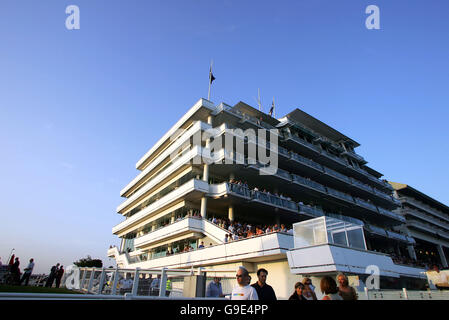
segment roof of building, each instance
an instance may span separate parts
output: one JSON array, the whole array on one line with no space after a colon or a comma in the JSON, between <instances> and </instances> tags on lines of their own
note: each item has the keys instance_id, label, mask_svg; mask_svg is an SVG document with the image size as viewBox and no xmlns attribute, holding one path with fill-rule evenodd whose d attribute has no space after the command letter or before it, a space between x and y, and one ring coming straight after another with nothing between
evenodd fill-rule
<instances>
[{"instance_id":1,"label":"roof of building","mask_svg":"<svg viewBox=\"0 0 449 320\"><path fill-rule=\"evenodd\" d=\"M285 116L286 117L296 122L298 122L306 126L312 130L336 142L341 142L341 141L353 143L352 144L355 148L361 145L354 140L350 138L336 130L310 115L297 108Z\"/></svg>"},{"instance_id":2,"label":"roof of building","mask_svg":"<svg viewBox=\"0 0 449 320\"><path fill-rule=\"evenodd\" d=\"M402 194L402 195L411 197L429 205L430 206L436 208L444 213L449 214L449 207L446 205L416 189L406 184L388 181L398 193Z\"/></svg>"}]
</instances>

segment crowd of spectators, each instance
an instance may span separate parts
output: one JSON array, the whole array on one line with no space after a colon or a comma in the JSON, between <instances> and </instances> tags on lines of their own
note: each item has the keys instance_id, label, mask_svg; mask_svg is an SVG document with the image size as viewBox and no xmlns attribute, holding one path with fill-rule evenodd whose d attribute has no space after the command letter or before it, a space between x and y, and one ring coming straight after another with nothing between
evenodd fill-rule
<instances>
[{"instance_id":1,"label":"crowd of spectators","mask_svg":"<svg viewBox=\"0 0 449 320\"><path fill-rule=\"evenodd\" d=\"M245 239L270 233L277 232L281 232L292 233L292 229L288 229L284 224L264 225L252 225L249 223L243 223L235 221L231 221L227 219L213 217L208 220L228 232L224 238L225 243L233 241Z\"/></svg>"},{"instance_id":2,"label":"crowd of spectators","mask_svg":"<svg viewBox=\"0 0 449 320\"><path fill-rule=\"evenodd\" d=\"M246 181L245 182L239 181L241 180L230 179L228 183L233 184L241 187L246 188L252 191L258 192L262 192L268 195L273 195L278 197L282 199L291 201L293 200L289 197L285 196L281 193L282 194L279 194L276 192L271 193L270 191L264 188L265 189L260 189L256 186L257 187L251 188L249 187Z\"/></svg>"}]
</instances>

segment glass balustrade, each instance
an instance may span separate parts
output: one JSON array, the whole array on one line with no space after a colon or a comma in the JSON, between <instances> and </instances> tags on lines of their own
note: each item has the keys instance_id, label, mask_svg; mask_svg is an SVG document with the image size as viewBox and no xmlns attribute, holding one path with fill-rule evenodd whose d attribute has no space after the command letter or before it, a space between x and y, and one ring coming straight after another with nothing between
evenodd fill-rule
<instances>
[{"instance_id":1,"label":"glass balustrade","mask_svg":"<svg viewBox=\"0 0 449 320\"><path fill-rule=\"evenodd\" d=\"M319 217L324 215L324 212L319 208L306 205L299 203L298 202L298 207L300 212L303 212L314 216Z\"/></svg>"},{"instance_id":2,"label":"glass balustrade","mask_svg":"<svg viewBox=\"0 0 449 320\"><path fill-rule=\"evenodd\" d=\"M370 209L374 211L378 211L377 210L376 206L370 203L359 198L355 198L356 203L363 207Z\"/></svg>"},{"instance_id":3,"label":"glass balustrade","mask_svg":"<svg viewBox=\"0 0 449 320\"><path fill-rule=\"evenodd\" d=\"M327 189L328 193L332 195L341 199L342 199L346 200L350 202L354 202L354 201L351 195L341 192L331 188L327 187Z\"/></svg>"},{"instance_id":4,"label":"glass balustrade","mask_svg":"<svg viewBox=\"0 0 449 320\"><path fill-rule=\"evenodd\" d=\"M347 176L331 169L327 167L324 167L324 172L326 172L328 174L338 178L350 184L351 182L350 178Z\"/></svg>"},{"instance_id":5,"label":"glass balustrade","mask_svg":"<svg viewBox=\"0 0 449 320\"><path fill-rule=\"evenodd\" d=\"M293 182L295 182L299 184L308 186L314 189L324 192L326 192L326 188L322 185L318 183L308 179L292 174Z\"/></svg>"},{"instance_id":6,"label":"glass balustrade","mask_svg":"<svg viewBox=\"0 0 449 320\"><path fill-rule=\"evenodd\" d=\"M351 180L354 185L365 190L370 191L368 192L373 192L373 188L372 187L357 180L352 178Z\"/></svg>"}]
</instances>

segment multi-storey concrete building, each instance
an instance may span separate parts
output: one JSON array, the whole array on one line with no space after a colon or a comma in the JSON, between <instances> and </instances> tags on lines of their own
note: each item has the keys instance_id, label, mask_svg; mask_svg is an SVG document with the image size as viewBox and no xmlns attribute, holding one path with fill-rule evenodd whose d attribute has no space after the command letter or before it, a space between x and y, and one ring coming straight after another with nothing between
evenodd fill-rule
<instances>
[{"instance_id":1,"label":"multi-storey concrete building","mask_svg":"<svg viewBox=\"0 0 449 320\"><path fill-rule=\"evenodd\" d=\"M394 187L394 197L400 200L401 206L395 211L405 217L406 223L397 227L397 229L415 239L416 243L408 247L410 257L419 263L424 264L430 267L434 264L447 268L449 255L449 207L436 200L414 188L406 184L392 182L388 182Z\"/></svg>"},{"instance_id":2,"label":"multi-storey concrete building","mask_svg":"<svg viewBox=\"0 0 449 320\"><path fill-rule=\"evenodd\" d=\"M119 194L126 199L116 210L125 220L113 228L113 233L121 238L121 247L109 249L108 255L115 258L120 267L157 268L161 267L178 268L204 266L227 270L244 264L252 273L262 266L270 271L272 283L280 297L288 297L299 276L291 270L306 270L302 267L290 265L286 255L293 247L292 224L323 216L333 217L364 227L364 240L372 261L391 259L384 253L393 252L399 254L415 243L413 237L393 230L406 221L403 216L393 212L401 202L392 196L393 186L379 178L383 175L366 165L367 161L353 150L360 144L297 108L282 118L277 119L241 102L232 107L222 103L217 106L205 99L201 99L137 162L136 167L140 172ZM260 162L251 163L250 149L265 145L276 158L277 169L274 174L262 175ZM333 262L309 261L314 267L307 269L308 274L314 276L338 270L338 265L346 265L346 269L363 277L364 271L354 271L349 263L337 263ZM385 274L398 278L421 279L420 270L412 267L391 265L385 268ZM251 136L248 129L270 129L271 134ZM205 132L215 127L214 137L197 140L197 134ZM232 137L233 145L230 149L224 141L217 145L218 136ZM232 241L225 240L226 235L236 233L238 228L251 231L232 236ZM310 252L308 259L319 258ZM213 145L213 153L205 152ZM279 232L281 225L286 228Z\"/></svg>"}]
</instances>

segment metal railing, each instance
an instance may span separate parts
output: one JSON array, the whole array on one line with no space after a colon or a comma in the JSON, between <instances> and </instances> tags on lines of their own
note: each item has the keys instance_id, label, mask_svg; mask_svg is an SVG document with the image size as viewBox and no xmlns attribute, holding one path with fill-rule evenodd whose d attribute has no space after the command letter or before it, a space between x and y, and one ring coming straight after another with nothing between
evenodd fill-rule
<instances>
[{"instance_id":1,"label":"metal railing","mask_svg":"<svg viewBox=\"0 0 449 320\"><path fill-rule=\"evenodd\" d=\"M359 300L449 300L449 291L441 291L431 290L427 291L413 290L407 290L405 287L401 290L369 290L365 288L364 292L358 292Z\"/></svg>"}]
</instances>

